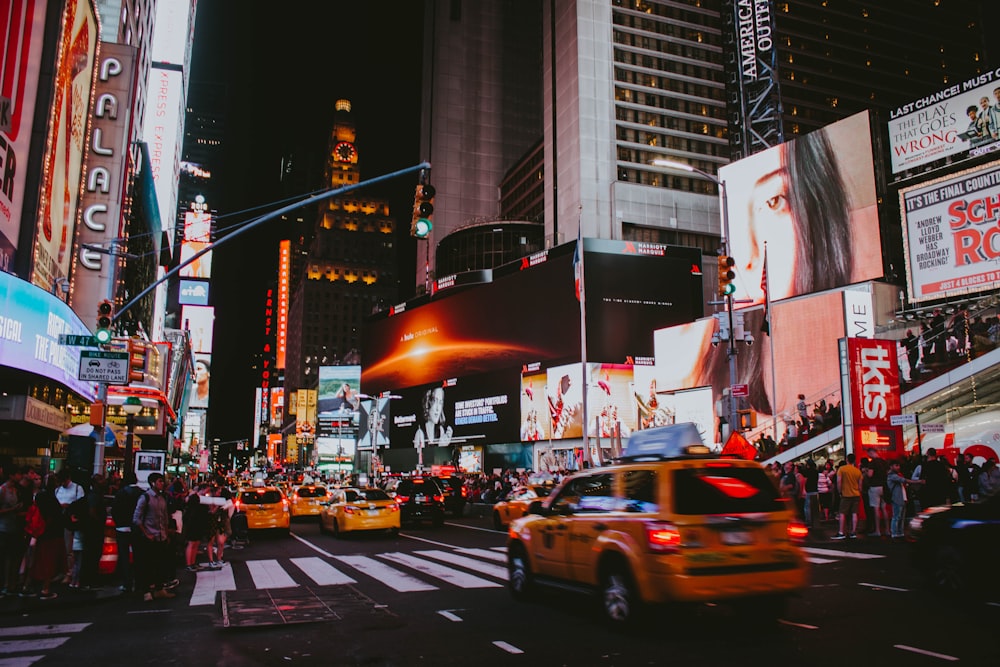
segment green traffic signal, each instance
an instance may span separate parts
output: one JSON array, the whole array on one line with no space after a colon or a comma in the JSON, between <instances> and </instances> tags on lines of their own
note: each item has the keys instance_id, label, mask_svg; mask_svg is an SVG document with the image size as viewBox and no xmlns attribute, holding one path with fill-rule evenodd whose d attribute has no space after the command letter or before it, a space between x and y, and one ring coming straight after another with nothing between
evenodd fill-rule
<instances>
[{"instance_id":1,"label":"green traffic signal","mask_svg":"<svg viewBox=\"0 0 1000 667\"><path fill-rule=\"evenodd\" d=\"M413 232L413 236L419 239L423 239L428 237L433 227L433 226L430 220L426 218L420 218L415 221Z\"/></svg>"},{"instance_id":2,"label":"green traffic signal","mask_svg":"<svg viewBox=\"0 0 1000 667\"><path fill-rule=\"evenodd\" d=\"M105 299L98 304L97 311L97 325L94 336L98 343L103 344L109 343L112 338L111 328L113 321L112 317L113 305L110 300Z\"/></svg>"},{"instance_id":3,"label":"green traffic signal","mask_svg":"<svg viewBox=\"0 0 1000 667\"><path fill-rule=\"evenodd\" d=\"M112 338L112 332L108 329L102 329L100 328L95 331L94 336L95 340L101 344L106 344L110 342Z\"/></svg>"}]
</instances>

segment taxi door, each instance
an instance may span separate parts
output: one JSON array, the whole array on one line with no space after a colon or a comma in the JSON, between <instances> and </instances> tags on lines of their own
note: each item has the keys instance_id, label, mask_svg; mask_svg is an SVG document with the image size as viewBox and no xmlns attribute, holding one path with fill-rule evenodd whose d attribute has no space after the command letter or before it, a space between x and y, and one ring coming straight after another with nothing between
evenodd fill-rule
<instances>
[{"instance_id":1,"label":"taxi door","mask_svg":"<svg viewBox=\"0 0 1000 667\"><path fill-rule=\"evenodd\" d=\"M566 580L571 579L568 549L572 523L576 521L581 497L581 489L586 489L590 475L572 478L568 481L549 505L549 513L531 523L532 543L538 574Z\"/></svg>"},{"instance_id":2,"label":"taxi door","mask_svg":"<svg viewBox=\"0 0 1000 667\"><path fill-rule=\"evenodd\" d=\"M613 473L606 472L587 476L578 487L579 501L568 527L567 550L568 578L575 582L590 584L596 583L597 559L601 551L595 548L595 544L605 531L614 529L619 503L614 496L613 487Z\"/></svg>"}]
</instances>

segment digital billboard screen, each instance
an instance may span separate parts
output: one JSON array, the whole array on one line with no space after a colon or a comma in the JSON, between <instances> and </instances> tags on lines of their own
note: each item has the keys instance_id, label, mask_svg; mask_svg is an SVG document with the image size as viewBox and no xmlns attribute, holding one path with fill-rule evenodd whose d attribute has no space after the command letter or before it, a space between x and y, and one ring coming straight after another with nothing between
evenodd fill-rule
<instances>
[{"instance_id":1,"label":"digital billboard screen","mask_svg":"<svg viewBox=\"0 0 1000 667\"><path fill-rule=\"evenodd\" d=\"M358 421L356 417L360 401L359 392L361 373L361 367L357 365L345 365L341 366L323 366L319 368L319 382L316 403L318 436L331 437L338 434L342 436L349 432L353 439Z\"/></svg>"},{"instance_id":2,"label":"digital billboard screen","mask_svg":"<svg viewBox=\"0 0 1000 667\"><path fill-rule=\"evenodd\" d=\"M826 127L720 168L719 175L725 184L729 229L729 255L735 259L735 299L741 308L763 303L765 249L767 256L767 288L772 301L818 292L881 277L883 272L869 113L861 112Z\"/></svg>"}]
</instances>

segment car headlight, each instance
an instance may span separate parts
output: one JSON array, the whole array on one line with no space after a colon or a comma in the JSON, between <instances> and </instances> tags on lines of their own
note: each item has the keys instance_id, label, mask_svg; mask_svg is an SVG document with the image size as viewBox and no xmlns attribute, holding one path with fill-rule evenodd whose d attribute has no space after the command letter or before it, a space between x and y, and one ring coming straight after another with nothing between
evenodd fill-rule
<instances>
[{"instance_id":1,"label":"car headlight","mask_svg":"<svg viewBox=\"0 0 1000 667\"><path fill-rule=\"evenodd\" d=\"M934 515L946 511L951 508L945 506L938 506L927 508L911 519L909 523L910 530L915 533L921 531L924 521Z\"/></svg>"}]
</instances>

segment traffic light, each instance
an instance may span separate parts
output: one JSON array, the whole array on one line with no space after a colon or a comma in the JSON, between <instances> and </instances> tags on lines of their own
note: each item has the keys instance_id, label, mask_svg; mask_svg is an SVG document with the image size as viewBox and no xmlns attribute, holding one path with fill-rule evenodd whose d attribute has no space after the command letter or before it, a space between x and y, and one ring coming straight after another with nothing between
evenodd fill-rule
<instances>
[{"instance_id":1,"label":"traffic light","mask_svg":"<svg viewBox=\"0 0 1000 667\"><path fill-rule=\"evenodd\" d=\"M435 189L432 185L426 184L418 184L415 190L413 212L411 223L410 235L418 239L426 239L429 235L433 227L431 218L434 209L433 204L435 193Z\"/></svg>"},{"instance_id":2,"label":"traffic light","mask_svg":"<svg viewBox=\"0 0 1000 667\"><path fill-rule=\"evenodd\" d=\"M142 340L132 338L129 342L129 382L144 382L146 377L146 366L148 349L146 345Z\"/></svg>"},{"instance_id":3,"label":"traffic light","mask_svg":"<svg viewBox=\"0 0 1000 667\"><path fill-rule=\"evenodd\" d=\"M97 327L94 334L94 338L101 344L106 344L110 342L112 337L112 331L111 333L113 305L110 300L105 299L100 302L97 307Z\"/></svg>"},{"instance_id":4,"label":"traffic light","mask_svg":"<svg viewBox=\"0 0 1000 667\"><path fill-rule=\"evenodd\" d=\"M729 256L723 255L718 258L718 292L719 296L723 297L732 295L735 291L735 286L732 281L737 277L733 268L735 265L735 259Z\"/></svg>"}]
</instances>

